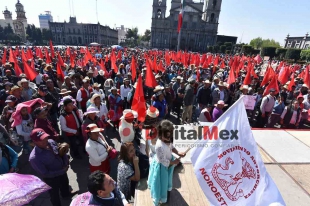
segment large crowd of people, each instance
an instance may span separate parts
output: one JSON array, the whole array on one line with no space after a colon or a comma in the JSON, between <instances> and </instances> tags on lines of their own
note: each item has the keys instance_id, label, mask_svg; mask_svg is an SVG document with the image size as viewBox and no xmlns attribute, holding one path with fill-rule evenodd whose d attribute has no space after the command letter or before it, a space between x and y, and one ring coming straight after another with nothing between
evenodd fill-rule
<instances>
[{"instance_id":1,"label":"large crowd of people","mask_svg":"<svg viewBox=\"0 0 310 206\"><path fill-rule=\"evenodd\" d=\"M67 173L70 164L68 154L73 158L78 160L85 156L89 157L89 165L85 168L91 172L88 182L89 193L85 195L93 205L127 205L134 195L134 189L141 178L148 178L148 184L154 205L166 202L168 193L172 188L172 176L174 167L181 161L173 157L172 152L181 158L186 154L178 151L172 146L173 134L173 124L185 124L199 122L214 122L243 95L252 95L255 100L254 110L246 109L251 127L267 128L306 129L310 127L310 77L308 65L289 64L281 61L264 61L258 56L208 54L126 48L122 50L97 47L73 47L59 48L51 47L12 48L8 47L0 49L0 71L2 75L0 83L0 155L0 174L16 172L19 152L29 156L29 162L38 175L52 188L49 192L52 204L56 206L61 205L61 198L72 197L77 193L69 190L69 181ZM108 130L119 133L121 148L118 152L109 141L112 137L106 135ZM109 175L111 171L110 160L118 157L117 180L113 180ZM140 151L141 139L145 140L146 152ZM142 135L142 131L148 131L146 135ZM144 112L139 108L146 108Z\"/></svg>"}]
</instances>

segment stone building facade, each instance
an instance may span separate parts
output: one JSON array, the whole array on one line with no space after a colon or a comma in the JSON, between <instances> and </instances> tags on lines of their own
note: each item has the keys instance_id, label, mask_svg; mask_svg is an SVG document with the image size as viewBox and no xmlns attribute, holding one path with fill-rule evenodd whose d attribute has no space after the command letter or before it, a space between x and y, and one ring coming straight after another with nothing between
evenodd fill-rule
<instances>
[{"instance_id":1,"label":"stone building facade","mask_svg":"<svg viewBox=\"0 0 310 206\"><path fill-rule=\"evenodd\" d=\"M24 9L24 7L20 2L20 0L18 0L16 4L15 3L16 13L16 19L13 19L12 14L7 8L5 9L7 10L3 11L4 19L0 19L0 24L3 28L4 27L8 26L9 23L12 28L14 33L18 35L21 39L22 41L26 41L26 30L28 25L27 22L26 13Z\"/></svg>"},{"instance_id":2,"label":"stone building facade","mask_svg":"<svg viewBox=\"0 0 310 206\"><path fill-rule=\"evenodd\" d=\"M308 32L305 36L297 37L290 37L290 35L287 35L286 40L285 38L285 43L284 48L288 48L305 49L310 49L310 38Z\"/></svg>"},{"instance_id":3,"label":"stone building facade","mask_svg":"<svg viewBox=\"0 0 310 206\"><path fill-rule=\"evenodd\" d=\"M185 3L183 19L183 24L181 32L180 49L185 50L202 52L206 51L208 46L213 46L216 42L222 0L201 0L198 2L191 0L185 0ZM178 28L178 18L181 8L181 0L172 0L171 3L170 15L166 17L167 4L167 0L153 0L152 26L151 27L151 47L159 49L170 49L174 50L177 49L178 39L177 26Z\"/></svg>"},{"instance_id":4,"label":"stone building facade","mask_svg":"<svg viewBox=\"0 0 310 206\"><path fill-rule=\"evenodd\" d=\"M53 39L53 44L64 45L77 45L84 46L94 42L96 42L105 46L114 45L118 44L118 31L111 28L107 26L100 25L100 23L96 24L91 24L77 23L76 17L70 17L70 22L49 22L49 26L52 33Z\"/></svg>"}]
</instances>

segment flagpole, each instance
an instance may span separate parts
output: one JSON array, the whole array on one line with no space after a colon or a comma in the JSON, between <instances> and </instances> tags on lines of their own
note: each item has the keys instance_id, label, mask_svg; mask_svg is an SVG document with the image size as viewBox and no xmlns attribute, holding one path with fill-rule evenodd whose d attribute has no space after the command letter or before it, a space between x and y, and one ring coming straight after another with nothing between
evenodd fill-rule
<instances>
[{"instance_id":1,"label":"flagpole","mask_svg":"<svg viewBox=\"0 0 310 206\"><path fill-rule=\"evenodd\" d=\"M178 36L178 40L177 51L181 50L180 49L180 47L181 35L182 27L181 26Z\"/></svg>"}]
</instances>

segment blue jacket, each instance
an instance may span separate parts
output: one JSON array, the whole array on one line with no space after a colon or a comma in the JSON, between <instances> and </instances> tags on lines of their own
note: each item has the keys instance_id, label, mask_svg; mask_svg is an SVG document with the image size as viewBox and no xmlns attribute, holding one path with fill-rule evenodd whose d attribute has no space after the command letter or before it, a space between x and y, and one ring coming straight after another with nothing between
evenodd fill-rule
<instances>
[{"instance_id":1,"label":"blue jacket","mask_svg":"<svg viewBox=\"0 0 310 206\"><path fill-rule=\"evenodd\" d=\"M9 166L9 161L6 155L4 150L5 150L1 145L2 159L0 166L0 175L3 174L8 173L11 167L12 168L16 168L18 159L18 154L10 147L6 145L5 146L7 149L9 156L11 166L10 164Z\"/></svg>"},{"instance_id":2,"label":"blue jacket","mask_svg":"<svg viewBox=\"0 0 310 206\"><path fill-rule=\"evenodd\" d=\"M157 100L153 102L153 106L157 108L159 111L159 118L164 118L166 113L166 104L167 106L166 101L165 99L161 102L158 100Z\"/></svg>"},{"instance_id":3,"label":"blue jacket","mask_svg":"<svg viewBox=\"0 0 310 206\"><path fill-rule=\"evenodd\" d=\"M273 113L281 115L285 108L285 106L283 102L282 102L280 105L278 101L276 101L274 106L272 114Z\"/></svg>"}]
</instances>

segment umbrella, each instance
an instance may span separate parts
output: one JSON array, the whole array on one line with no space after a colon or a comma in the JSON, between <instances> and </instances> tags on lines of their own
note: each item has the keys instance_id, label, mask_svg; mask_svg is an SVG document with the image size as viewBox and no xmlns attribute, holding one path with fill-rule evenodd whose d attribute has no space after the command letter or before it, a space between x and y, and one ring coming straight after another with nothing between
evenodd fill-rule
<instances>
[{"instance_id":1,"label":"umbrella","mask_svg":"<svg viewBox=\"0 0 310 206\"><path fill-rule=\"evenodd\" d=\"M101 45L95 42L88 44L91 46L99 46Z\"/></svg>"},{"instance_id":2,"label":"umbrella","mask_svg":"<svg viewBox=\"0 0 310 206\"><path fill-rule=\"evenodd\" d=\"M77 197L73 199L70 205L71 206L90 206L89 202L92 194L90 192L86 192L86 193L81 194L77 196Z\"/></svg>"},{"instance_id":3,"label":"umbrella","mask_svg":"<svg viewBox=\"0 0 310 206\"><path fill-rule=\"evenodd\" d=\"M122 46L118 45L115 45L111 46L111 48L119 50L123 50L124 48Z\"/></svg>"},{"instance_id":4,"label":"umbrella","mask_svg":"<svg viewBox=\"0 0 310 206\"><path fill-rule=\"evenodd\" d=\"M27 204L34 199L39 195L44 192L45 192L52 188L50 187L37 177L32 175L25 175L14 173L7 173L9 174L0 175L0 183L1 187L0 200L0 205L2 206L23 205Z\"/></svg>"}]
</instances>

